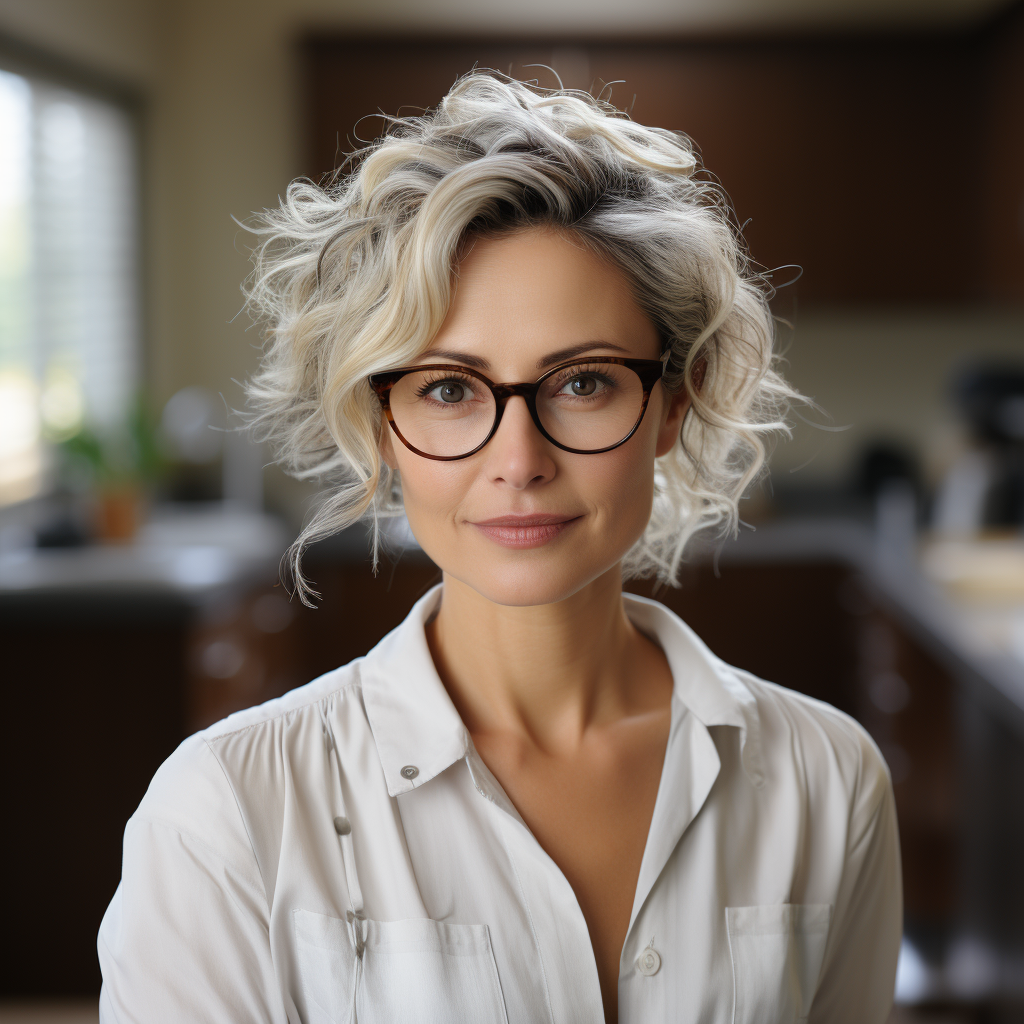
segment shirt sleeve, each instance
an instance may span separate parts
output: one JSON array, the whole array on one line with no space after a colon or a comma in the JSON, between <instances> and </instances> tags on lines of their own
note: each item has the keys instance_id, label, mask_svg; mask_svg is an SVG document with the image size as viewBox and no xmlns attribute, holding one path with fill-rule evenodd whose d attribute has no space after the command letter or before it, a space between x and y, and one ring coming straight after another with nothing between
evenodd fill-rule
<instances>
[{"instance_id":1,"label":"shirt sleeve","mask_svg":"<svg viewBox=\"0 0 1024 1024\"><path fill-rule=\"evenodd\" d=\"M270 953L267 901L255 858L246 840L243 848L237 832L245 833L225 781L217 794L217 780L196 772L168 771L164 765L125 832L121 882L100 926L97 947L103 980L100 1002L100 1024L157 1024L198 1020L208 1024L241 1024L286 1021ZM212 813L224 815L218 828L209 819Z\"/></svg>"},{"instance_id":2,"label":"shirt sleeve","mask_svg":"<svg viewBox=\"0 0 1024 1024\"><path fill-rule=\"evenodd\" d=\"M868 798L860 800L863 811L854 810L844 868L818 987L807 1024L883 1024L889 1017L893 1000L897 962L902 934L902 883L898 834L894 797L887 770L872 743L866 742L864 774Z\"/></svg>"}]
</instances>

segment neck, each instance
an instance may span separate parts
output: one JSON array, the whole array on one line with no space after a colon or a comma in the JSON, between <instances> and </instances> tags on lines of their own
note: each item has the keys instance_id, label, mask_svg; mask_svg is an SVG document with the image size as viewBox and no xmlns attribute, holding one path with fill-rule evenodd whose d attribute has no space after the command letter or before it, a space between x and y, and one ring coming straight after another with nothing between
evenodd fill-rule
<instances>
[{"instance_id":1,"label":"neck","mask_svg":"<svg viewBox=\"0 0 1024 1024\"><path fill-rule=\"evenodd\" d=\"M656 694L645 681L666 678L656 667L666 666L660 649L636 630L624 612L620 571L617 566L570 597L554 604L522 607L497 605L446 573L441 609L426 631L435 666L472 736L509 732L549 750L578 747L589 728L612 723L667 702L672 694L662 686Z\"/></svg>"}]
</instances>

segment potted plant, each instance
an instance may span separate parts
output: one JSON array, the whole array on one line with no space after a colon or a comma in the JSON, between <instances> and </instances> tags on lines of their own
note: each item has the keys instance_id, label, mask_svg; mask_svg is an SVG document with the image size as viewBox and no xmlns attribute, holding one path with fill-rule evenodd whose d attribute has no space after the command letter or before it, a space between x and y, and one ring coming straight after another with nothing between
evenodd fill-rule
<instances>
[{"instance_id":1,"label":"potted plant","mask_svg":"<svg viewBox=\"0 0 1024 1024\"><path fill-rule=\"evenodd\" d=\"M123 422L111 430L85 426L59 444L66 472L87 477L96 500L94 533L99 540L111 542L128 542L134 537L144 517L144 510L149 491L163 470L165 461L161 449L156 423L144 401L140 397L132 405Z\"/></svg>"}]
</instances>

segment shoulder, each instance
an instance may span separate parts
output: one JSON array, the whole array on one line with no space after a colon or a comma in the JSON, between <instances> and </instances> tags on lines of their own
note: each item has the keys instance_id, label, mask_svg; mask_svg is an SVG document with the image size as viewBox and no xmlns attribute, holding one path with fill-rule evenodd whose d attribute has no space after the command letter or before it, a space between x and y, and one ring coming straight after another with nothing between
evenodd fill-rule
<instances>
[{"instance_id":1,"label":"shoulder","mask_svg":"<svg viewBox=\"0 0 1024 1024\"><path fill-rule=\"evenodd\" d=\"M173 831L212 850L229 861L253 855L247 809L261 804L269 809L276 802L294 759L321 754L321 708L330 706L334 719L365 719L360 692L359 659L267 703L234 714L184 740L157 771L128 827L144 823ZM313 735L318 743L305 742Z\"/></svg>"},{"instance_id":2,"label":"shoulder","mask_svg":"<svg viewBox=\"0 0 1024 1024\"><path fill-rule=\"evenodd\" d=\"M824 702L759 678L750 673L733 669L755 702L759 745L768 777L794 776L805 784L808 792L842 791L853 811L861 807L871 814L891 790L889 771L876 744L864 727L849 715Z\"/></svg>"},{"instance_id":3,"label":"shoulder","mask_svg":"<svg viewBox=\"0 0 1024 1024\"><path fill-rule=\"evenodd\" d=\"M352 701L353 696L357 702L362 680L361 668L366 658L359 658L292 690L280 697L235 713L197 733L212 748L224 747L232 739L243 738L249 742L259 742L308 718L319 720L319 708L336 701L344 707L343 713L351 713L355 706Z\"/></svg>"}]
</instances>

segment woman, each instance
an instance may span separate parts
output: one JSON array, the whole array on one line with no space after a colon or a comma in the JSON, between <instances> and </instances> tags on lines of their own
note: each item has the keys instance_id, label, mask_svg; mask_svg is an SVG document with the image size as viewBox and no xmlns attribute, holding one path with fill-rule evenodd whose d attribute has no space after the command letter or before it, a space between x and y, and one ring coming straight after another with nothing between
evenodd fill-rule
<instances>
[{"instance_id":1,"label":"woman","mask_svg":"<svg viewBox=\"0 0 1024 1024\"><path fill-rule=\"evenodd\" d=\"M724 665L665 607L621 593L623 574L674 577L686 540L702 527L730 528L791 390L772 369L772 329L763 287L748 271L725 207L680 136L638 125L585 93L547 92L485 73L460 80L435 113L400 123L330 192L298 182L266 221L250 301L270 325L263 367L252 388L263 423L296 473L334 474L337 486L293 551L299 591L309 593L298 562L305 542L359 519L403 511L444 578L370 654L266 705L238 714L186 741L159 771L125 834L123 880L101 927L102 1020L370 1022L884 1022L890 1007L902 915L894 803L885 765L862 729L838 711Z\"/></svg>"}]
</instances>

